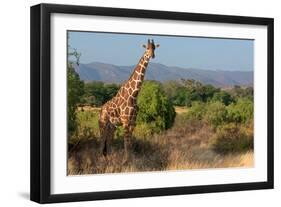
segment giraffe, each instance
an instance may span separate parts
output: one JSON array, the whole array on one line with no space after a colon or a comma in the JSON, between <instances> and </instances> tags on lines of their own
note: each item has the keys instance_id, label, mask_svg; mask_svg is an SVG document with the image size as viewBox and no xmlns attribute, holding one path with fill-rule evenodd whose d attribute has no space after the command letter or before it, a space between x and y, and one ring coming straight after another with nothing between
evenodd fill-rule
<instances>
[{"instance_id":1,"label":"giraffe","mask_svg":"<svg viewBox=\"0 0 281 207\"><path fill-rule=\"evenodd\" d=\"M145 73L147 67L150 59L155 57L154 50L161 45L155 45L153 40L148 40L147 45L142 45L146 49L143 55L140 59L138 63L133 72L127 81L123 83L123 84L117 93L115 97L114 97L103 105L100 112L99 117L99 124L101 139L101 152L105 157L110 151L111 143L114 137L114 133L117 126L123 126L124 130L124 144L125 160L128 160L129 155L129 151L131 148L131 139L132 133L135 127L136 118L137 114L137 97L141 88Z\"/></svg>"}]
</instances>

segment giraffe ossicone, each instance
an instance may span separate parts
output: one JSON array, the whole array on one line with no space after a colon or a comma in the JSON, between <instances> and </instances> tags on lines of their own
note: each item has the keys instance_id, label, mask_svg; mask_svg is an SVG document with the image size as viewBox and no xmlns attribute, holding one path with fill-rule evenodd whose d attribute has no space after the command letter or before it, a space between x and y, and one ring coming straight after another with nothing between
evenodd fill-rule
<instances>
[{"instance_id":1,"label":"giraffe ossicone","mask_svg":"<svg viewBox=\"0 0 281 207\"><path fill-rule=\"evenodd\" d=\"M143 45L146 49L144 53L140 59L133 72L127 81L123 83L116 95L102 106L99 116L99 124L101 140L101 153L105 156L110 152L111 144L114 137L114 133L117 126L123 126L124 130L124 140L125 160L128 160L129 152L131 149L131 141L132 133L134 129L136 124L137 108L137 97L141 88L144 78L147 66L151 58L154 58L155 56L154 52L156 48L160 46L159 44L155 45L153 40L148 40L147 45Z\"/></svg>"}]
</instances>

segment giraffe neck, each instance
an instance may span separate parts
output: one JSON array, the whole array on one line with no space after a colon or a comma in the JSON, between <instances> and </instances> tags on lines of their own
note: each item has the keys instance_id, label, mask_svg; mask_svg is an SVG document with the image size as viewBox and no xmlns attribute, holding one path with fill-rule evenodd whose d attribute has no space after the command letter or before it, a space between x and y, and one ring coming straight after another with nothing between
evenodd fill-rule
<instances>
[{"instance_id":1,"label":"giraffe neck","mask_svg":"<svg viewBox=\"0 0 281 207\"><path fill-rule=\"evenodd\" d=\"M141 88L142 83L144 79L146 69L148 65L150 58L150 56L145 52L141 58L138 64L135 68L132 74L127 83L125 86L128 90L129 91L129 95L135 97L137 96L139 91Z\"/></svg>"}]
</instances>

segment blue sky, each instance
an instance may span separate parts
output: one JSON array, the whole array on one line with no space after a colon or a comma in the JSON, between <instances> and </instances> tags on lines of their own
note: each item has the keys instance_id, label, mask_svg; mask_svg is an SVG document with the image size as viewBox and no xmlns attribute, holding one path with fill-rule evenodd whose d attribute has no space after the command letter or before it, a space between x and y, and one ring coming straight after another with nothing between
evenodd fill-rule
<instances>
[{"instance_id":1,"label":"blue sky","mask_svg":"<svg viewBox=\"0 0 281 207\"><path fill-rule=\"evenodd\" d=\"M81 52L80 63L101 62L124 66L127 65L136 65L138 61L144 52L142 45L146 43L148 38L153 38L155 43L161 46L155 50L155 59L150 60L153 62L164 64L168 66L175 66L189 68L193 68L213 70L242 71L253 71L253 54L254 40L207 38L188 37L168 36L144 35L109 33L81 32L69 32L69 44L79 52Z\"/></svg>"}]
</instances>

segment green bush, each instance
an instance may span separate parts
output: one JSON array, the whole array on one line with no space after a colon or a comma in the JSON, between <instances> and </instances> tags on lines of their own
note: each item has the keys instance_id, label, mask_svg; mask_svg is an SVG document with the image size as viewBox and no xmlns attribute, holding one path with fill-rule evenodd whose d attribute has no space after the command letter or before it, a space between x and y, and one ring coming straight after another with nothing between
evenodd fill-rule
<instances>
[{"instance_id":1,"label":"green bush","mask_svg":"<svg viewBox=\"0 0 281 207\"><path fill-rule=\"evenodd\" d=\"M159 133L161 130L156 126L154 122L150 123L138 123L134 129L133 134L134 137L136 138L145 139L150 137L155 133ZM121 126L116 127L115 136L118 140L118 138L123 139L124 135L124 128Z\"/></svg>"},{"instance_id":2,"label":"green bush","mask_svg":"<svg viewBox=\"0 0 281 207\"><path fill-rule=\"evenodd\" d=\"M192 103L192 107L189 110L186 115L186 118L190 120L203 120L205 116L206 112L206 104L200 101L196 101Z\"/></svg>"},{"instance_id":3,"label":"green bush","mask_svg":"<svg viewBox=\"0 0 281 207\"><path fill-rule=\"evenodd\" d=\"M146 123L154 124L152 125L161 131L162 130L170 128L173 125L176 113L174 108L171 102L166 95L161 85L154 81L144 81L143 85L137 100L138 111L137 120L137 124Z\"/></svg>"},{"instance_id":4,"label":"green bush","mask_svg":"<svg viewBox=\"0 0 281 207\"><path fill-rule=\"evenodd\" d=\"M212 144L212 148L216 151L220 153L232 153L251 150L253 149L253 129L252 127L246 128L232 123L224 125L223 125L218 128L214 137Z\"/></svg>"},{"instance_id":5,"label":"green bush","mask_svg":"<svg viewBox=\"0 0 281 207\"><path fill-rule=\"evenodd\" d=\"M79 141L84 140L91 139L97 137L99 137L99 128L98 123L99 113L100 112L92 110L94 111L77 111L76 114L77 123L77 128L74 134L70 137L69 142L71 144L73 144Z\"/></svg>"},{"instance_id":6,"label":"green bush","mask_svg":"<svg viewBox=\"0 0 281 207\"><path fill-rule=\"evenodd\" d=\"M225 104L220 101L213 101L206 103L199 101L193 102L192 105L187 113L186 118L190 120L200 120L207 121L215 129L220 126L228 123L245 124L252 123L254 114L253 102L249 99L238 99L238 101L229 105L230 106L225 106Z\"/></svg>"},{"instance_id":7,"label":"green bush","mask_svg":"<svg viewBox=\"0 0 281 207\"><path fill-rule=\"evenodd\" d=\"M226 107L222 102L216 101L218 102L212 102L208 104L207 103L205 118L212 126L212 127L216 129L218 126L225 123L227 116L227 112Z\"/></svg>"},{"instance_id":8,"label":"green bush","mask_svg":"<svg viewBox=\"0 0 281 207\"><path fill-rule=\"evenodd\" d=\"M148 138L155 133L159 133L160 131L160 129L156 127L154 123L142 123L138 124L135 128L133 132L133 136L138 137L136 138L141 138L143 139Z\"/></svg>"},{"instance_id":9,"label":"green bush","mask_svg":"<svg viewBox=\"0 0 281 207\"><path fill-rule=\"evenodd\" d=\"M253 119L254 113L254 108L253 101L249 99L238 99L237 103L229 105L227 108L228 114L228 122L242 123L246 123Z\"/></svg>"}]
</instances>

